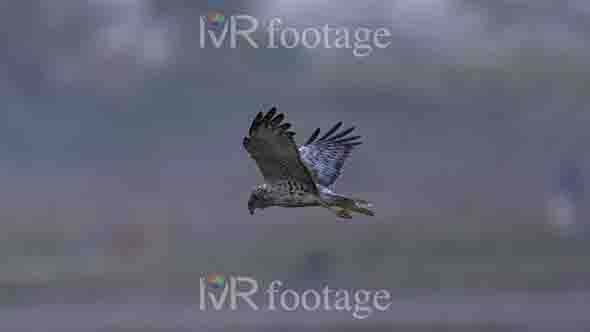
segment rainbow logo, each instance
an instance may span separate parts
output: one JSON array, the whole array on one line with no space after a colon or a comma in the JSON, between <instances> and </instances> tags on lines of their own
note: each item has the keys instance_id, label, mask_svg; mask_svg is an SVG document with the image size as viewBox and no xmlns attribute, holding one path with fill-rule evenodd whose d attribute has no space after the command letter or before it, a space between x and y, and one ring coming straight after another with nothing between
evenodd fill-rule
<instances>
[{"instance_id":1,"label":"rainbow logo","mask_svg":"<svg viewBox=\"0 0 590 332\"><path fill-rule=\"evenodd\" d=\"M226 280L224 276L224 275L216 273L211 273L207 275L207 283L210 288L215 289L219 289L224 288Z\"/></svg>"},{"instance_id":2,"label":"rainbow logo","mask_svg":"<svg viewBox=\"0 0 590 332\"><path fill-rule=\"evenodd\" d=\"M207 16L207 24L210 29L219 29L223 27L225 25L226 17L222 14L218 12L209 12Z\"/></svg>"}]
</instances>

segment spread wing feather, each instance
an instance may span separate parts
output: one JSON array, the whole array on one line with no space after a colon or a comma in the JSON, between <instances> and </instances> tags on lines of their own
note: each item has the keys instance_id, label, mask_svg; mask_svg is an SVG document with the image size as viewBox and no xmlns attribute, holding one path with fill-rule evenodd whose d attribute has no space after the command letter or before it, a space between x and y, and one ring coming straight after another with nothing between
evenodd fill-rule
<instances>
[{"instance_id":1,"label":"spread wing feather","mask_svg":"<svg viewBox=\"0 0 590 332\"><path fill-rule=\"evenodd\" d=\"M320 133L320 128L316 129L304 145L299 148L301 159L311 172L316 182L322 186L328 187L332 185L340 175L344 162L350 154L354 146L361 144L359 140L362 136L353 136L345 137L349 134L356 128L352 127L337 133L343 122L338 122L318 140L316 140Z\"/></svg>"},{"instance_id":2,"label":"spread wing feather","mask_svg":"<svg viewBox=\"0 0 590 332\"><path fill-rule=\"evenodd\" d=\"M284 119L284 115L280 114L276 115L277 111L274 106L265 115L261 112L257 114L250 127L249 132L249 136L244 137L243 144L250 155L256 162L263 176L268 183L275 183L284 180L296 181L304 185L306 189L317 194L317 189L310 172L300 158L299 152L293 137L295 133L287 130L292 126L288 123L280 124Z\"/></svg>"}]
</instances>

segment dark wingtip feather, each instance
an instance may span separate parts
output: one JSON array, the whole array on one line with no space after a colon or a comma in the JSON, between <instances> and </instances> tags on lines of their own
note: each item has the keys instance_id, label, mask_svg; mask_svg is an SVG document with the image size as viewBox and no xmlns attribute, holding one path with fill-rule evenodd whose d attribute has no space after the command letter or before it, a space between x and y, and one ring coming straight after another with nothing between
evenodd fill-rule
<instances>
[{"instance_id":1,"label":"dark wingtip feather","mask_svg":"<svg viewBox=\"0 0 590 332\"><path fill-rule=\"evenodd\" d=\"M335 132L342 126L342 122L341 121L337 123L330 129L330 130L319 139L320 141L324 140L334 133Z\"/></svg>"},{"instance_id":2,"label":"dark wingtip feather","mask_svg":"<svg viewBox=\"0 0 590 332\"><path fill-rule=\"evenodd\" d=\"M271 123L270 122L275 115L277 111L276 107L272 107L266 114L262 120L266 126L267 125Z\"/></svg>"},{"instance_id":3,"label":"dark wingtip feather","mask_svg":"<svg viewBox=\"0 0 590 332\"><path fill-rule=\"evenodd\" d=\"M263 113L261 112L259 112L256 116L252 122L249 130L249 134L252 135L254 130L259 126L261 121L263 117Z\"/></svg>"},{"instance_id":4,"label":"dark wingtip feather","mask_svg":"<svg viewBox=\"0 0 590 332\"><path fill-rule=\"evenodd\" d=\"M291 126L291 124L289 123L285 123L279 126L279 128L283 131L287 131Z\"/></svg>"},{"instance_id":5,"label":"dark wingtip feather","mask_svg":"<svg viewBox=\"0 0 590 332\"><path fill-rule=\"evenodd\" d=\"M274 127L278 126L284 119L284 117L285 117L283 113L280 113L271 120L271 126Z\"/></svg>"},{"instance_id":6,"label":"dark wingtip feather","mask_svg":"<svg viewBox=\"0 0 590 332\"><path fill-rule=\"evenodd\" d=\"M337 143L339 144L353 141L361 138L361 136L353 136L349 137L335 141L333 141L333 143Z\"/></svg>"},{"instance_id":7,"label":"dark wingtip feather","mask_svg":"<svg viewBox=\"0 0 590 332\"><path fill-rule=\"evenodd\" d=\"M308 145L314 142L317 137L318 136L320 132L320 128L317 128L308 139L306 143L303 145Z\"/></svg>"},{"instance_id":8,"label":"dark wingtip feather","mask_svg":"<svg viewBox=\"0 0 590 332\"><path fill-rule=\"evenodd\" d=\"M347 135L352 132L355 128L354 126L345 130L330 138L330 140L335 140L343 137Z\"/></svg>"}]
</instances>

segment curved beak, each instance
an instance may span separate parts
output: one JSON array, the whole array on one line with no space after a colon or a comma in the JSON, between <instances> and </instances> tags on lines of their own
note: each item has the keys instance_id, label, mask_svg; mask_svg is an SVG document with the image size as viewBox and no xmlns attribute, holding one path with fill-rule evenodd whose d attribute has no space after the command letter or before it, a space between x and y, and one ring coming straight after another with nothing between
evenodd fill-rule
<instances>
[{"instance_id":1,"label":"curved beak","mask_svg":"<svg viewBox=\"0 0 590 332\"><path fill-rule=\"evenodd\" d=\"M255 198L252 196L251 195L248 201L248 208L250 215L253 215L255 210Z\"/></svg>"}]
</instances>

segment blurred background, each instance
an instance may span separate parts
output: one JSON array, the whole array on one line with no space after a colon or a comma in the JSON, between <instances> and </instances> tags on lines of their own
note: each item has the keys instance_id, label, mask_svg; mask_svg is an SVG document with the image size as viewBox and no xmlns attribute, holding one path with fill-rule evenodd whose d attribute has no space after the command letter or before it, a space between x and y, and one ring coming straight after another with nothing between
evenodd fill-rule
<instances>
[{"instance_id":1,"label":"blurred background","mask_svg":"<svg viewBox=\"0 0 590 332\"><path fill-rule=\"evenodd\" d=\"M0 330L35 330L131 330L334 331L344 329L368 331L502 331L506 330L587 331L590 327L590 259L588 195L590 100L590 5L587 1L511 0L270 1L28 0L0 3L0 157ZM317 126L327 128L337 121L356 126L365 143L352 154L336 190L375 202L377 217L356 216L351 223L341 224L325 209L268 209L249 216L246 202L252 187L263 180L240 144L254 114L274 104L287 115L301 144ZM278 279L295 288L387 288L395 295L391 310L354 322L348 313L199 312L199 279L210 272L251 276L261 281ZM365 57L354 57L351 50L336 49L200 48L198 18L212 12L253 15L262 21L279 16L286 26L301 28L319 26L389 28L392 44Z\"/></svg>"}]
</instances>

